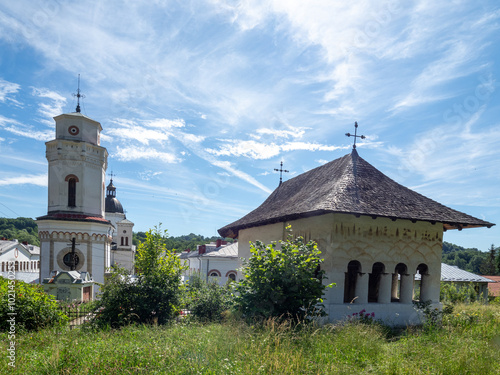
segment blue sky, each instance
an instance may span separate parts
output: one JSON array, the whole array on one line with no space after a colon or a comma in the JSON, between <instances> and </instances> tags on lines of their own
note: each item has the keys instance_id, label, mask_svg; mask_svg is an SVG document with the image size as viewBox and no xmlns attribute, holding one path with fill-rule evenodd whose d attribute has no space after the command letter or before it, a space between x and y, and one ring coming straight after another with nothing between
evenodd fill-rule
<instances>
[{"instance_id":1,"label":"blue sky","mask_svg":"<svg viewBox=\"0 0 500 375\"><path fill-rule=\"evenodd\" d=\"M367 138L358 144L359 155L394 180L450 207L494 223L500 223L500 102L499 97L500 7L496 1L303 1L297 0L237 1L233 0L124 2L106 1L17 1L1 2L0 13L0 217L39 217L47 211L47 167L44 142L55 137L53 116L75 111L77 78L81 73L82 113L103 124L102 145L109 150L108 172L114 171L117 194L136 230L146 230L161 222L171 235L195 233L211 236L219 228L243 216L261 204L278 185L280 175L272 170L283 160L287 179L351 152L352 141L343 134L354 131L354 120ZM443 240L485 251L492 242L500 246L499 228L447 231Z\"/></svg>"}]
</instances>

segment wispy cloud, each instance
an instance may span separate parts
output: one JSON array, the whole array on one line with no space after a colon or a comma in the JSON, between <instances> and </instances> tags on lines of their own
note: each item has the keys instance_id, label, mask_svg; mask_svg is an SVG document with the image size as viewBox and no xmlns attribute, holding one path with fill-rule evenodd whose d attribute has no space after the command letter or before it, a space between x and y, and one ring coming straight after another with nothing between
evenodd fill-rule
<instances>
[{"instance_id":1,"label":"wispy cloud","mask_svg":"<svg viewBox=\"0 0 500 375\"><path fill-rule=\"evenodd\" d=\"M7 118L0 115L0 127L9 132L16 135L37 140L42 141L47 141L53 138L53 130L48 129L40 131L35 130L33 126L24 124L16 120Z\"/></svg>"},{"instance_id":2,"label":"wispy cloud","mask_svg":"<svg viewBox=\"0 0 500 375\"><path fill-rule=\"evenodd\" d=\"M67 99L56 92L49 90L45 88L38 88L32 87L32 95L38 98L44 99L48 99L50 101L47 103L39 103L39 107L38 111L43 118L42 122L46 123L50 126L54 125L53 117L63 113L63 109L66 103Z\"/></svg>"},{"instance_id":3,"label":"wispy cloud","mask_svg":"<svg viewBox=\"0 0 500 375\"><path fill-rule=\"evenodd\" d=\"M13 98L11 94L15 94L19 91L21 87L19 84L10 82L2 79L0 77L0 102L4 102L9 101L17 105L21 105L18 101Z\"/></svg>"},{"instance_id":4,"label":"wispy cloud","mask_svg":"<svg viewBox=\"0 0 500 375\"><path fill-rule=\"evenodd\" d=\"M45 187L48 185L48 174L39 174L37 175L25 175L10 177L5 177L0 180L0 186L20 185L29 184Z\"/></svg>"},{"instance_id":5,"label":"wispy cloud","mask_svg":"<svg viewBox=\"0 0 500 375\"><path fill-rule=\"evenodd\" d=\"M148 160L156 159L166 163L177 163L182 160L177 157L171 153L158 151L152 148L138 147L131 146L127 147L123 147L118 146L116 150L113 154L118 160L125 161Z\"/></svg>"}]
</instances>

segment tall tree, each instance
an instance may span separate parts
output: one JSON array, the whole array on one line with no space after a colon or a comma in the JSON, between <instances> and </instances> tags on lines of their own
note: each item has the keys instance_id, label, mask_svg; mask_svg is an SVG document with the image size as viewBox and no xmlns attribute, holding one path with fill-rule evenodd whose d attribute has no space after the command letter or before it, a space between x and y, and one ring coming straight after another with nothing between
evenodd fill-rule
<instances>
[{"instance_id":1,"label":"tall tree","mask_svg":"<svg viewBox=\"0 0 500 375\"><path fill-rule=\"evenodd\" d=\"M496 250L494 246L494 244L492 244L489 250L487 258L486 258L481 267L481 273L484 275L494 275L497 273L496 256Z\"/></svg>"}]
</instances>

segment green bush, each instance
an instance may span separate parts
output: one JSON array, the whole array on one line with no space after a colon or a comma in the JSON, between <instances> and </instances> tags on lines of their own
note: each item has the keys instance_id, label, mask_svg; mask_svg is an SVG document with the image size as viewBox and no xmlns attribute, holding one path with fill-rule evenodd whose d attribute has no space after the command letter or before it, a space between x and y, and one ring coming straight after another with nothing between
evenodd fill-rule
<instances>
[{"instance_id":1,"label":"green bush","mask_svg":"<svg viewBox=\"0 0 500 375\"><path fill-rule=\"evenodd\" d=\"M106 326L119 327L132 323L165 324L180 311L181 279L182 266L179 259L173 251L167 250L164 241L165 236L161 234L159 229L147 231L145 241L139 245L136 255L137 278L133 278L125 269L114 268L110 277L101 288L101 295L96 305L97 311L92 323L100 327Z\"/></svg>"},{"instance_id":2,"label":"green bush","mask_svg":"<svg viewBox=\"0 0 500 375\"><path fill-rule=\"evenodd\" d=\"M474 287L475 286L471 283L458 286L454 283L442 282L440 292L440 301L444 303L450 303L454 304L459 303L470 303L474 302L478 299L477 292Z\"/></svg>"},{"instance_id":3,"label":"green bush","mask_svg":"<svg viewBox=\"0 0 500 375\"><path fill-rule=\"evenodd\" d=\"M0 276L0 330L6 332L10 327L10 319L15 318L15 327L17 332L24 330L32 331L47 327L66 324L67 318L60 310L54 297L45 293L40 285L30 284L17 280L9 280ZM14 313L17 315L9 315L9 313ZM9 298L11 303L9 305Z\"/></svg>"},{"instance_id":4,"label":"green bush","mask_svg":"<svg viewBox=\"0 0 500 375\"><path fill-rule=\"evenodd\" d=\"M232 293L233 290L232 285L234 283L229 283L221 287L216 280L206 280L199 275L192 275L186 285L186 296L187 294L186 309L190 311L190 316L201 321L221 321L224 316L224 312L231 308L233 302Z\"/></svg>"},{"instance_id":5,"label":"green bush","mask_svg":"<svg viewBox=\"0 0 500 375\"><path fill-rule=\"evenodd\" d=\"M260 240L250 246L251 257L245 264L243 270L244 278L237 284L237 290L239 294L236 299L236 303L245 317L256 318L268 318L273 317L290 318L301 322L305 317L325 315L322 297L324 291L327 286L322 283L326 277L320 267L322 261L316 243L312 241L305 243L302 237L292 238L290 226L286 228L290 233L287 241L279 241L279 250L275 241L266 246Z\"/></svg>"}]
</instances>

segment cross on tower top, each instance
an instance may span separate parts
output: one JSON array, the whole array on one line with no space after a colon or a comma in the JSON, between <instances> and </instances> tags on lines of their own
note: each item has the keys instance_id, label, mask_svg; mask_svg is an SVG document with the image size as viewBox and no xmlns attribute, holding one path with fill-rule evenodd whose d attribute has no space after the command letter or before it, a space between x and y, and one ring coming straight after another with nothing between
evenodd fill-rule
<instances>
[{"instance_id":1,"label":"cross on tower top","mask_svg":"<svg viewBox=\"0 0 500 375\"><path fill-rule=\"evenodd\" d=\"M80 89L80 74L78 74L78 86L77 93L72 95L76 97L77 97L77 103L76 112L79 113L81 112L80 105L80 98L85 98L85 95L81 94Z\"/></svg>"},{"instance_id":2,"label":"cross on tower top","mask_svg":"<svg viewBox=\"0 0 500 375\"><path fill-rule=\"evenodd\" d=\"M114 176L115 176L117 175L112 173L114 172L112 170L109 174L110 178L110 182L112 182Z\"/></svg>"},{"instance_id":3,"label":"cross on tower top","mask_svg":"<svg viewBox=\"0 0 500 375\"><path fill-rule=\"evenodd\" d=\"M280 178L279 187L282 183L282 173L284 172L288 173L289 172L288 170L284 170L283 167L283 161L281 161L280 164L280 169L278 169L274 168L274 171L279 171L280 173Z\"/></svg>"},{"instance_id":4,"label":"cross on tower top","mask_svg":"<svg viewBox=\"0 0 500 375\"><path fill-rule=\"evenodd\" d=\"M345 135L349 137L354 137L354 140L353 149L356 149L356 138L364 139L367 138L363 135L357 135L357 131L358 125L356 121L355 124L355 134L346 133Z\"/></svg>"}]
</instances>

